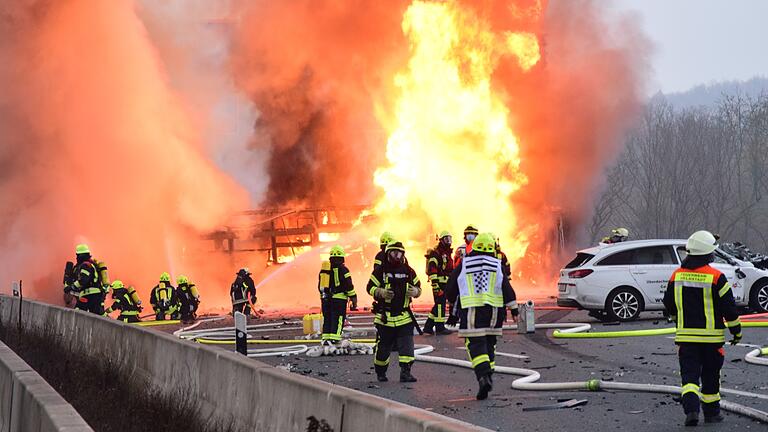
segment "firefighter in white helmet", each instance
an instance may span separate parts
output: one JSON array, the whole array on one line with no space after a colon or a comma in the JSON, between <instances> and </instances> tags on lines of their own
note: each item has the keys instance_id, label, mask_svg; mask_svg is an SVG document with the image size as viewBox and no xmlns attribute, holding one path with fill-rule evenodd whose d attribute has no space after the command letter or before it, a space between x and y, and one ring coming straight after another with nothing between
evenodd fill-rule
<instances>
[{"instance_id":1,"label":"firefighter in white helmet","mask_svg":"<svg viewBox=\"0 0 768 432\"><path fill-rule=\"evenodd\" d=\"M608 244L618 243L626 241L629 237L629 233L628 229L624 228L616 228L611 231L611 236L605 237L602 238L601 243Z\"/></svg>"},{"instance_id":2,"label":"firefighter in white helmet","mask_svg":"<svg viewBox=\"0 0 768 432\"><path fill-rule=\"evenodd\" d=\"M666 311L677 322L675 341L678 347L682 384L682 400L686 426L698 425L700 407L703 412L705 423L717 423L723 420L720 410L720 371L723 364L726 327L732 335L731 345L739 343L742 337L740 321L730 284L722 272L709 265L714 259L714 253L718 246L715 236L707 231L697 231L688 238L686 246L687 254L680 267L671 276L663 300Z\"/></svg>"}]
</instances>

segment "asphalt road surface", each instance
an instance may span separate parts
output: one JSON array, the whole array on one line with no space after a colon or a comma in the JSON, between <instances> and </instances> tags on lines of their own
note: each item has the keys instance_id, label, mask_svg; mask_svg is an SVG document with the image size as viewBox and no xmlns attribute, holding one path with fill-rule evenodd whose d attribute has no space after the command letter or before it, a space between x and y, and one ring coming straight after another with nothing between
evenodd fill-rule
<instances>
[{"instance_id":1,"label":"asphalt road surface","mask_svg":"<svg viewBox=\"0 0 768 432\"><path fill-rule=\"evenodd\" d=\"M682 408L674 396L648 393L611 392L521 391L510 388L515 376L494 374L494 389L488 400L476 401L477 382L471 369L419 362L412 367L419 382L406 384L399 383L396 353L393 354L388 383L377 383L372 364L372 357L359 355L311 358L306 356L268 357L259 360L326 381L422 408L494 430L557 431L617 430L638 427L644 432L684 430ZM580 381L595 379L640 383L680 385L679 369L675 346L670 336L605 339L554 339L549 331L538 330L535 334L522 335L508 330L497 347L498 352L527 356L530 358L497 357L497 365L535 369L542 374L541 382ZM722 387L768 394L768 368L743 362L744 355L755 347L727 345L722 377ZM594 332L669 327L658 313L647 313L637 322L604 326L580 311L537 311L537 322L590 322ZM462 338L450 336L415 336L415 343L433 345L435 350L431 355L467 360ZM726 420L720 424L703 424L703 416L699 427L708 431L745 430L768 430L768 426L738 415L725 412ZM588 404L574 408L523 412L523 408L550 405L565 399L586 399ZM744 329L744 344L765 345L768 329ZM728 400L768 411L768 401L729 395ZM269 336L274 339L301 335L299 330L277 330ZM209 326L231 325L231 321L213 323Z\"/></svg>"}]
</instances>

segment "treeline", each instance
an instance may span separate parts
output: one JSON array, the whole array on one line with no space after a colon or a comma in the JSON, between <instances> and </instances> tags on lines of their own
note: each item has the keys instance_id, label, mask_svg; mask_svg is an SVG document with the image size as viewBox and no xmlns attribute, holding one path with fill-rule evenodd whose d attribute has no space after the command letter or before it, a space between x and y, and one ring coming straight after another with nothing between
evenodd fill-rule
<instances>
[{"instance_id":1,"label":"treeline","mask_svg":"<svg viewBox=\"0 0 768 432\"><path fill-rule=\"evenodd\" d=\"M676 109L662 97L655 97L648 105L636 128L629 133L624 151L607 173L603 192L596 202L592 221L587 230L592 242L597 241L614 227L628 227L633 239L656 238L684 238L697 229L707 229L722 236L725 241L742 241L754 250L768 251L768 124L768 95L764 94L755 97L740 95L723 96L714 106Z\"/></svg>"}]
</instances>

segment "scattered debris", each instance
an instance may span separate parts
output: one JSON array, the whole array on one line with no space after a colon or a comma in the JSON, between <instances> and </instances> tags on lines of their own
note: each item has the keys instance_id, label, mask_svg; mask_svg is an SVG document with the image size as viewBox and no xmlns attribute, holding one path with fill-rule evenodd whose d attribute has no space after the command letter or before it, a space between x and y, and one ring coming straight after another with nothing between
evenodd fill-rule
<instances>
[{"instance_id":1,"label":"scattered debris","mask_svg":"<svg viewBox=\"0 0 768 432\"><path fill-rule=\"evenodd\" d=\"M531 411L550 410L566 408L574 408L580 406L586 405L589 401L587 400L570 399L565 401L554 404L537 406L529 407L524 407L521 411Z\"/></svg>"}]
</instances>

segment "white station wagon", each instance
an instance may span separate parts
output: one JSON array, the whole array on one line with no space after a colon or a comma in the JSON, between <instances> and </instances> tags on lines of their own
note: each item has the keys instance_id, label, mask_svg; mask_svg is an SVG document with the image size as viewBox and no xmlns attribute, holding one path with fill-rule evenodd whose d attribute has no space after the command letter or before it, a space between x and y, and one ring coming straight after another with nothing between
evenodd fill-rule
<instances>
[{"instance_id":1,"label":"white station wagon","mask_svg":"<svg viewBox=\"0 0 768 432\"><path fill-rule=\"evenodd\" d=\"M686 254L685 248L686 240L641 240L610 244L603 244L576 252L576 257L561 270L558 285L558 305L589 310L591 315L600 318L606 316L613 320L628 321L636 319L642 311L664 310L662 300L672 273L679 267ZM719 249L715 251L716 258L712 266L723 272L731 284L737 306L747 306L757 312L768 312L768 271L757 268L751 263L740 260Z\"/></svg>"}]
</instances>

